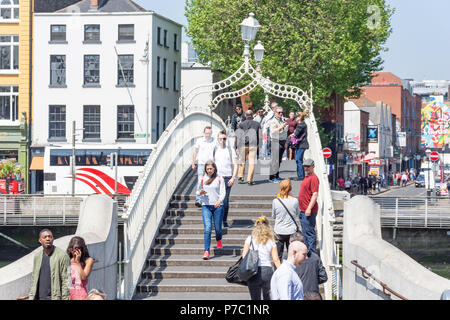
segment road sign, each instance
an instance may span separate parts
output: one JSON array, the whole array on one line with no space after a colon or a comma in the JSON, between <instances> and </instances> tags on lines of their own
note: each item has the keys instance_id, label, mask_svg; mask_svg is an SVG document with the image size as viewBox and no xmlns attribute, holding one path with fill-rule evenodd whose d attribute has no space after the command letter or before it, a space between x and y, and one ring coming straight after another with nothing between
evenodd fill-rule
<instances>
[{"instance_id":1,"label":"road sign","mask_svg":"<svg viewBox=\"0 0 450 320\"><path fill-rule=\"evenodd\" d=\"M438 152L431 152L430 155L430 160L433 161L437 161L439 160L439 156Z\"/></svg>"},{"instance_id":2,"label":"road sign","mask_svg":"<svg viewBox=\"0 0 450 320\"><path fill-rule=\"evenodd\" d=\"M331 149L329 148L324 148L323 151L324 158L330 158L332 153Z\"/></svg>"}]
</instances>

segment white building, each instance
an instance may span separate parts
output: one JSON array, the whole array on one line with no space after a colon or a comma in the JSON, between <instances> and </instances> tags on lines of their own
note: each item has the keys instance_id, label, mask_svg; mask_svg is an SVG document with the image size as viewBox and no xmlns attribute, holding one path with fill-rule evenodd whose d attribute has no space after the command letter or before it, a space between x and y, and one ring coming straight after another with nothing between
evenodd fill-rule
<instances>
[{"instance_id":1,"label":"white building","mask_svg":"<svg viewBox=\"0 0 450 320\"><path fill-rule=\"evenodd\" d=\"M162 133L178 112L178 105L181 75L181 25L150 11L143 9L130 0L84 0L53 13L34 13L34 70L32 148L42 149L51 144L69 147L72 143L72 121L76 122L77 135L76 147L81 148L85 145L98 145L100 149L104 144L122 146L136 143L149 145L156 143Z\"/></svg>"}]
</instances>

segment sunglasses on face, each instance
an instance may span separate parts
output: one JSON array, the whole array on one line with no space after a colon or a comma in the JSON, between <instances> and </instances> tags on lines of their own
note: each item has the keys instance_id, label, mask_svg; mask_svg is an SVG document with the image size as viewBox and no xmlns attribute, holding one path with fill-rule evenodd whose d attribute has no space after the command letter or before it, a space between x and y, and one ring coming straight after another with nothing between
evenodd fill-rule
<instances>
[{"instance_id":1,"label":"sunglasses on face","mask_svg":"<svg viewBox=\"0 0 450 320\"><path fill-rule=\"evenodd\" d=\"M219 140L224 140L224 141L228 139L226 138L219 138Z\"/></svg>"}]
</instances>

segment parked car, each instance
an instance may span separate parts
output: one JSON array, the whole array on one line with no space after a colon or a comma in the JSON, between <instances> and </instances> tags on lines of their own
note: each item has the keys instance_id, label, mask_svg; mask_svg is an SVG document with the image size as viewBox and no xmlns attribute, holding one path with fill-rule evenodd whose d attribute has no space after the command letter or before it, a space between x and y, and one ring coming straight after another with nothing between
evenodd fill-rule
<instances>
[{"instance_id":1,"label":"parked car","mask_svg":"<svg viewBox=\"0 0 450 320\"><path fill-rule=\"evenodd\" d=\"M423 173L420 173L417 177L415 181L415 187L425 187L425 177Z\"/></svg>"}]
</instances>

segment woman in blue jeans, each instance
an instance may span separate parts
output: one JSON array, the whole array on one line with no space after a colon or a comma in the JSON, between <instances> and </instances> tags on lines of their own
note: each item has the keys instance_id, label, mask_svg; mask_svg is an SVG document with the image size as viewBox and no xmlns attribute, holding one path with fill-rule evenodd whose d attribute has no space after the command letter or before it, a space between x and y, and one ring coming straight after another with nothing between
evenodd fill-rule
<instances>
[{"instance_id":1,"label":"woman in blue jeans","mask_svg":"<svg viewBox=\"0 0 450 320\"><path fill-rule=\"evenodd\" d=\"M215 233L217 244L217 248L223 248L222 241L222 231L223 209L223 202L226 193L225 188L225 184L223 178L217 175L217 167L214 161L210 160L205 163L205 173L200 182L198 188L197 195L200 196L200 200L202 204L202 216L204 228L204 250L203 259L205 260L209 259L210 253L210 246L212 229L212 225L214 222Z\"/></svg>"},{"instance_id":2,"label":"woman in blue jeans","mask_svg":"<svg viewBox=\"0 0 450 320\"><path fill-rule=\"evenodd\" d=\"M305 176L303 165L303 157L305 150L309 148L308 138L307 137L308 131L306 123L305 124L304 119L308 114L302 111L296 119L297 120L297 124L293 134L290 135L291 143L296 150L295 153L295 157L297 168L297 180L303 180Z\"/></svg>"}]
</instances>

